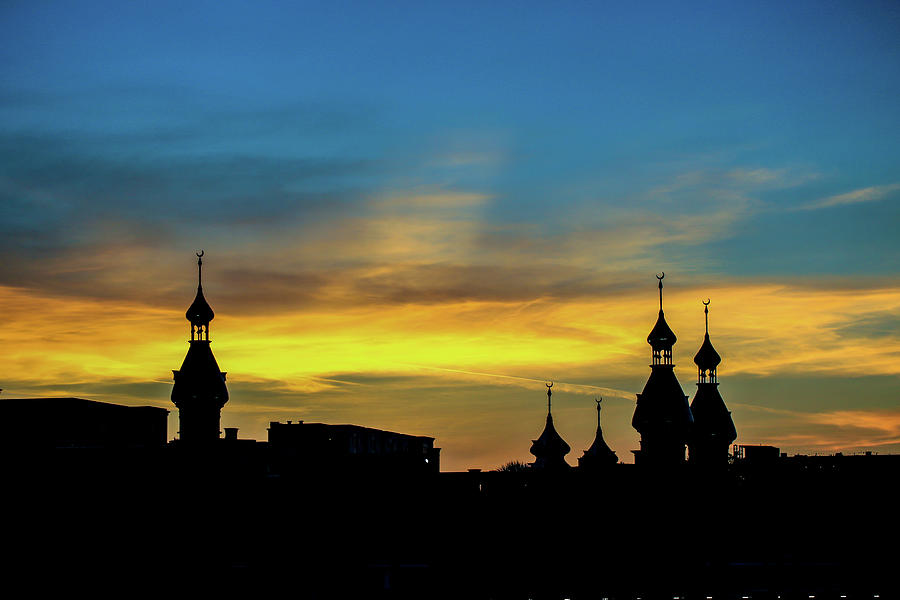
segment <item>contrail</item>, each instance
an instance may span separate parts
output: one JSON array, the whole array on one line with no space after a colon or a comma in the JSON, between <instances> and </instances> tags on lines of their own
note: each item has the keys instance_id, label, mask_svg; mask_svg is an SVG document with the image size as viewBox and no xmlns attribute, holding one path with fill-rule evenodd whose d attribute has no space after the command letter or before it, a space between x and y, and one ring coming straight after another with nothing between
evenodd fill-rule
<instances>
[{"instance_id":1,"label":"contrail","mask_svg":"<svg viewBox=\"0 0 900 600\"><path fill-rule=\"evenodd\" d=\"M569 392L587 394L591 394L600 393L607 396L617 397L628 400L634 400L634 393L617 389L591 385L555 381L553 382L560 388L554 387L554 390L558 389ZM492 373L478 372L456 369L418 365L412 364L403 365L421 369L434 370L445 372L482 377L487 377L508 380L515 382L543 383L547 380Z\"/></svg>"}]
</instances>

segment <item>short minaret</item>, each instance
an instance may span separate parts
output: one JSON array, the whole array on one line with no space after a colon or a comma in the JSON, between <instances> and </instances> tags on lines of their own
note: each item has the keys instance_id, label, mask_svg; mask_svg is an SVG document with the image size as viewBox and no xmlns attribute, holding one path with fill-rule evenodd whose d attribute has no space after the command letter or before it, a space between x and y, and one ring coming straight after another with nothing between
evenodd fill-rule
<instances>
[{"instance_id":1,"label":"short minaret","mask_svg":"<svg viewBox=\"0 0 900 600\"><path fill-rule=\"evenodd\" d=\"M729 447L737 436L736 430L730 414L718 390L717 367L722 360L711 343L709 336L708 319L710 300L703 302L706 326L704 341L693 360L698 367L697 391L690 407L694 418L694 426L691 440L689 444L689 460L692 465L721 468L727 465Z\"/></svg>"},{"instance_id":2,"label":"short minaret","mask_svg":"<svg viewBox=\"0 0 900 600\"><path fill-rule=\"evenodd\" d=\"M677 466L684 462L685 447L693 423L693 419L688 401L674 373L674 365L672 359L672 349L677 338L666 322L663 310L663 275L657 275L659 291L659 308L658 319L647 339L652 349L651 374L642 392L638 394L632 425L641 435L640 450L635 451L636 463L656 467Z\"/></svg>"},{"instance_id":3,"label":"short minaret","mask_svg":"<svg viewBox=\"0 0 900 600\"><path fill-rule=\"evenodd\" d=\"M578 465L580 469L591 470L600 469L614 465L618 463L618 459L616 454L607 444L603 438L600 415L602 398L595 399L597 412L597 429L594 441L589 449L583 452L583 456L578 459Z\"/></svg>"},{"instance_id":4,"label":"short minaret","mask_svg":"<svg viewBox=\"0 0 900 600\"><path fill-rule=\"evenodd\" d=\"M179 410L179 438L183 445L199 445L215 443L220 437L220 410L228 400L228 391L225 383L226 373L220 371L210 347L209 324L215 314L204 297L202 287L202 252L198 253L198 287L196 297L185 314L191 325L191 337L189 349L180 370L173 370L174 382L171 398Z\"/></svg>"},{"instance_id":5,"label":"short minaret","mask_svg":"<svg viewBox=\"0 0 900 600\"><path fill-rule=\"evenodd\" d=\"M533 441L530 451L536 458L533 467L538 470L552 471L569 469L570 465L566 462L564 456L570 452L570 447L555 430L553 423L551 411L552 382L547 384L548 412L545 427L538 439Z\"/></svg>"}]
</instances>

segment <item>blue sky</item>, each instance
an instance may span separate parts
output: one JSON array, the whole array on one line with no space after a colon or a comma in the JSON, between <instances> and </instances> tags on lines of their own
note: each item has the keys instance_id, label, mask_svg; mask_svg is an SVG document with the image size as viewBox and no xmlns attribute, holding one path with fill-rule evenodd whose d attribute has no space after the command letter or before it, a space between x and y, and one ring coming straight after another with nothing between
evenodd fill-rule
<instances>
[{"instance_id":1,"label":"blue sky","mask_svg":"<svg viewBox=\"0 0 900 600\"><path fill-rule=\"evenodd\" d=\"M520 302L522 310L548 298L565 303L630 298L655 271L665 270L699 295L712 286L786 286L796 295L815 288L836 312L819 324L836 337L850 323L865 324L866 342L898 337L893 294L900 263L896 230L900 219L900 7L895 2L467 3L393 3L157 2L5 2L0 11L0 286L38 298L107 303L136 302L150 310L180 307L182 268L175 260L201 247L222 260L220 302L226 312L251 317L339 305L347 310L371 305L454 306L460 302ZM890 300L867 308L829 303L853 292ZM875 405L892 406L882 379L867 388ZM3 388L38 394L39 382L23 379ZM818 366L796 366L790 377L822 377ZM456 349L446 367L463 367ZM895 386L897 373L878 368ZM90 386L98 371L79 375Z\"/></svg>"}]
</instances>

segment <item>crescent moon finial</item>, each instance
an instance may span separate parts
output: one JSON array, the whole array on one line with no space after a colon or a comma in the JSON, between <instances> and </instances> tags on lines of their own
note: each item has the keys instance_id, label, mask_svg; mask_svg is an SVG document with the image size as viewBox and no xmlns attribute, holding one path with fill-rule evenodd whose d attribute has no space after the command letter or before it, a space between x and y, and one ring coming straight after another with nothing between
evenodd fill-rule
<instances>
[{"instance_id":1,"label":"crescent moon finial","mask_svg":"<svg viewBox=\"0 0 900 600\"><path fill-rule=\"evenodd\" d=\"M705 326L706 334L708 337L708 307L710 303L710 299L708 298L704 303L702 300L703 306L704 304Z\"/></svg>"},{"instance_id":2,"label":"crescent moon finial","mask_svg":"<svg viewBox=\"0 0 900 600\"><path fill-rule=\"evenodd\" d=\"M548 389L551 388L552 388L553 384L552 380L551 382L545 384Z\"/></svg>"},{"instance_id":3,"label":"crescent moon finial","mask_svg":"<svg viewBox=\"0 0 900 600\"><path fill-rule=\"evenodd\" d=\"M204 255L204 251L202 249L199 253L195 253L198 258L198 286L202 285L202 256Z\"/></svg>"},{"instance_id":4,"label":"crescent moon finial","mask_svg":"<svg viewBox=\"0 0 900 600\"><path fill-rule=\"evenodd\" d=\"M659 309L661 313L663 309L663 285L662 281L666 273L662 272L656 275L657 280L658 278L659 300Z\"/></svg>"}]
</instances>

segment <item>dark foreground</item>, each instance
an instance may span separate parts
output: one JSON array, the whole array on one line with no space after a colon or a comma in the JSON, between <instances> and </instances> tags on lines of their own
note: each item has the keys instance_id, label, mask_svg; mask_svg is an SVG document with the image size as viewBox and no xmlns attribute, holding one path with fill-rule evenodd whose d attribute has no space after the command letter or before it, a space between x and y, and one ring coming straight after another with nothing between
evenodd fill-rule
<instances>
[{"instance_id":1,"label":"dark foreground","mask_svg":"<svg viewBox=\"0 0 900 600\"><path fill-rule=\"evenodd\" d=\"M604 474L570 472L556 477L525 473L455 473L415 477L385 473L375 476L345 471L338 478L319 471L280 477L243 469L212 457L167 454L165 461L136 452L85 460L56 454L5 464L5 500L2 570L7 586L22 582L34 594L54 593L132 596L149 594L253 595L286 594L299 598L777 598L900 598L897 571L898 518L895 469L888 464L834 471L794 468L734 469L718 477L685 472L655 476L623 464Z\"/></svg>"}]
</instances>

